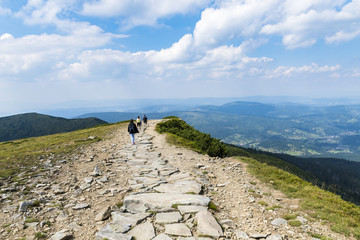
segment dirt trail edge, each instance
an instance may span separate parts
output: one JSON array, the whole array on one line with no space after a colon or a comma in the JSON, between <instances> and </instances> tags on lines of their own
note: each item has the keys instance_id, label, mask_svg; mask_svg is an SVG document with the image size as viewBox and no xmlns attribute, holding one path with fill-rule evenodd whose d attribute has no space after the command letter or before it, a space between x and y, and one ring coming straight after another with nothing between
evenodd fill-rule
<instances>
[{"instance_id":1,"label":"dirt trail edge","mask_svg":"<svg viewBox=\"0 0 360 240\"><path fill-rule=\"evenodd\" d=\"M246 171L246 165L232 158L213 158L185 149L168 145L165 140L165 136L155 132L155 124L162 120L152 120L136 137L136 145L131 145L125 126L119 128L110 139L95 143L66 159L59 161L53 166L48 160L44 160L47 171L23 179L30 190L29 196L23 196L17 192L16 186L2 186L0 221L1 226L0 239L48 239L55 240L78 239L114 240L131 239L141 240L184 239L192 240L223 239L267 239L273 240L296 239L314 239L311 234L318 234L333 239L352 239L332 232L327 225L317 222L309 222L306 214L298 210L298 200L285 197L281 192L272 189L269 185L261 183ZM282 217L290 214L297 215L296 219L300 226L294 226Z\"/></svg>"}]
</instances>

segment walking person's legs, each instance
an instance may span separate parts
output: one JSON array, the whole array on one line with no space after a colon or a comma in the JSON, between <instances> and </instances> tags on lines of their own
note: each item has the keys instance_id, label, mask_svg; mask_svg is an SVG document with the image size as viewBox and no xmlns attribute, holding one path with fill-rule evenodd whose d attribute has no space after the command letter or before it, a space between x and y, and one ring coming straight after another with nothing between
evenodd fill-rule
<instances>
[{"instance_id":1,"label":"walking person's legs","mask_svg":"<svg viewBox=\"0 0 360 240\"><path fill-rule=\"evenodd\" d=\"M134 144L135 144L135 134L134 133L130 133L131 143Z\"/></svg>"}]
</instances>

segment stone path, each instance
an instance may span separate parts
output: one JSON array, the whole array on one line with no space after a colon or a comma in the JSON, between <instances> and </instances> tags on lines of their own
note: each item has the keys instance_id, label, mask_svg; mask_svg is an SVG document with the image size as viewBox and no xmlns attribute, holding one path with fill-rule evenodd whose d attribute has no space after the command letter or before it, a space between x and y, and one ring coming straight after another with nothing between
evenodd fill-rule
<instances>
[{"instance_id":1,"label":"stone path","mask_svg":"<svg viewBox=\"0 0 360 240\"><path fill-rule=\"evenodd\" d=\"M138 240L157 239L209 239L218 238L224 235L222 228L212 214L208 209L211 199L200 194L204 185L201 181L197 181L187 173L182 172L168 164L167 160L163 158L160 154L153 150L152 136L143 133L137 140L137 145L128 145L121 149L123 156L116 161L125 163L134 174L128 181L133 192L125 196L120 211L111 212L112 220L96 234L96 240L100 240L107 239L111 240L124 239L130 239L133 237Z\"/></svg>"},{"instance_id":2,"label":"stone path","mask_svg":"<svg viewBox=\"0 0 360 240\"><path fill-rule=\"evenodd\" d=\"M177 239L200 240L226 238L223 228L213 214L209 207L211 199L201 194L207 191L207 186L211 185L206 178L194 178L187 172L182 172L178 169L170 165L167 160L154 150L152 140L153 136L146 134L141 134L137 140L137 145L128 145L121 149L122 156L115 161L126 164L129 169L132 173L132 177L128 180L132 193L125 196L120 211L111 212L112 221L96 233L96 240L110 239L108 240L125 239L149 240L154 239L158 240L165 239ZM284 239L278 234L259 234L256 236L249 236L243 232L238 232L234 239L266 239L279 240ZM228 225L232 225L232 220L226 219L221 221Z\"/></svg>"}]
</instances>

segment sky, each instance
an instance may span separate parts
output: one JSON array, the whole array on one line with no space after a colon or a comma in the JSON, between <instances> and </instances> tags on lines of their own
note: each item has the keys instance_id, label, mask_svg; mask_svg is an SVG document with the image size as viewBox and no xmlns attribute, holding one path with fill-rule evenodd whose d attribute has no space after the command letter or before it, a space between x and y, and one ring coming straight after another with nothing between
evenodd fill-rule
<instances>
[{"instance_id":1,"label":"sky","mask_svg":"<svg viewBox=\"0 0 360 240\"><path fill-rule=\"evenodd\" d=\"M74 102L81 102L85 108L92 102L111 101L115 99L157 99L205 97L288 96L319 98L359 97L360 87L360 0L347 1L343 0L191 0L34 0L0 0L0 114L32 111L43 108L62 107L72 107Z\"/></svg>"}]
</instances>

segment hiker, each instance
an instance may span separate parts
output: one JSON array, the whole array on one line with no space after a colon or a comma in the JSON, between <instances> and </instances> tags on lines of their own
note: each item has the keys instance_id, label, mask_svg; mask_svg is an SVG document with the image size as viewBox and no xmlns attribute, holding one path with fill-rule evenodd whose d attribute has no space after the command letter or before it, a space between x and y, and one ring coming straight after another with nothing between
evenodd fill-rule
<instances>
[{"instance_id":1,"label":"hiker","mask_svg":"<svg viewBox=\"0 0 360 240\"><path fill-rule=\"evenodd\" d=\"M135 144L135 134L138 133L139 133L139 131L136 126L133 119L131 119L129 124L128 127L128 131L131 138L131 143L134 144Z\"/></svg>"},{"instance_id":2,"label":"hiker","mask_svg":"<svg viewBox=\"0 0 360 240\"><path fill-rule=\"evenodd\" d=\"M141 128L141 118L139 115L138 118L136 120L136 125L140 130Z\"/></svg>"},{"instance_id":3,"label":"hiker","mask_svg":"<svg viewBox=\"0 0 360 240\"><path fill-rule=\"evenodd\" d=\"M146 115L144 115L143 118L143 122L146 126L147 123L147 119L148 120Z\"/></svg>"}]
</instances>

